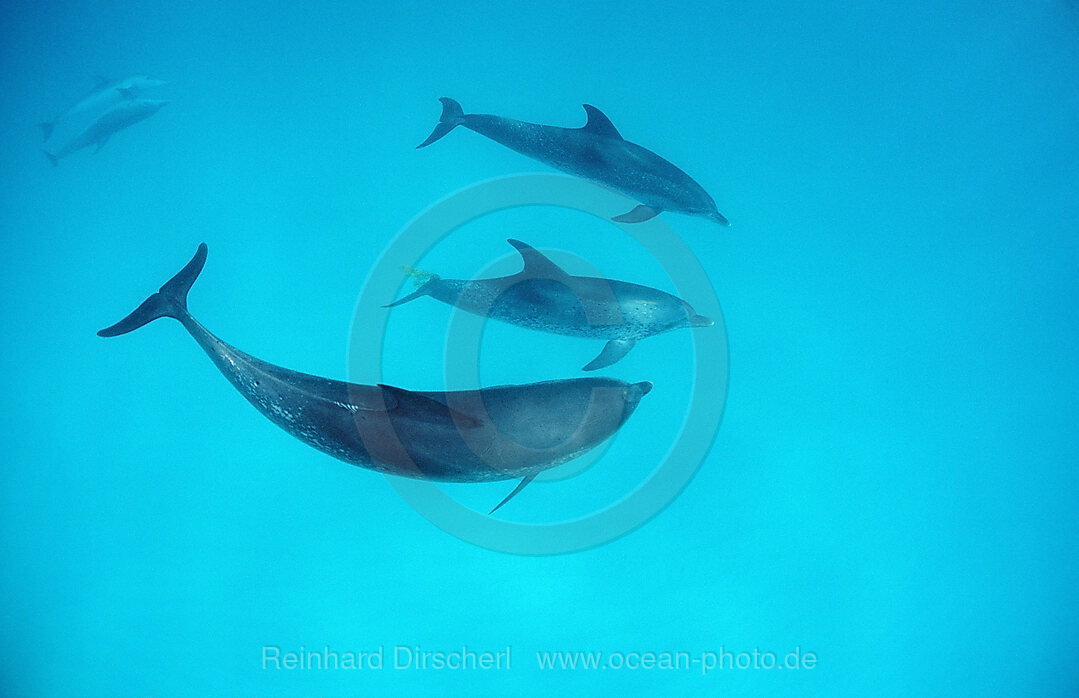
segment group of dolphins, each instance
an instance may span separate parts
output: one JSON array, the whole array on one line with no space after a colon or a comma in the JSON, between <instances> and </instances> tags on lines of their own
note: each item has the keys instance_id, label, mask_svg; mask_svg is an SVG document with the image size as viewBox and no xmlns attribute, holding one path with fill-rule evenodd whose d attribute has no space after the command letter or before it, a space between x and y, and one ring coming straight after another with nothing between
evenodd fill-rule
<instances>
[{"instance_id":1,"label":"group of dolphins","mask_svg":"<svg viewBox=\"0 0 1079 698\"><path fill-rule=\"evenodd\" d=\"M50 139L57 125L74 123L78 117L98 113L98 117L55 152L43 151L54 166L62 159L77 151L92 145L96 146L95 153L103 147L112 135L155 114L167 101L143 99L139 97L147 90L167 83L144 75L137 75L115 81L99 77L91 90L50 121L38 123L46 142Z\"/></svg>"},{"instance_id":2,"label":"group of dolphins","mask_svg":"<svg viewBox=\"0 0 1079 698\"><path fill-rule=\"evenodd\" d=\"M105 338L125 334L163 316L178 319L235 388L268 419L307 444L349 463L392 475L452 482L483 482L519 478L518 486L491 510L492 515L541 472L580 456L612 436L628 419L653 383L589 377L485 388L473 391L421 392L385 385L360 385L297 372L264 362L227 344L203 327L187 310L187 294L204 266L208 247L202 243L190 263L123 320L97 333ZM602 369L622 359L640 339L681 327L707 327L714 323L677 297L655 289L621 281L571 275L528 244L509 239L523 259L523 270L511 276L470 281L445 279L432 275L413 293L385 306L390 308L426 295L475 314L542 331L607 340L603 350L583 370ZM728 224L704 189L678 168L647 149L624 140L607 117L594 107L585 104L588 120L582 128L553 127L482 114L465 114L457 102L444 97L441 120L420 147L432 144L460 125L556 168L626 193L640 204L614 220L626 223L644 221L664 211L701 215L723 225Z\"/></svg>"}]
</instances>

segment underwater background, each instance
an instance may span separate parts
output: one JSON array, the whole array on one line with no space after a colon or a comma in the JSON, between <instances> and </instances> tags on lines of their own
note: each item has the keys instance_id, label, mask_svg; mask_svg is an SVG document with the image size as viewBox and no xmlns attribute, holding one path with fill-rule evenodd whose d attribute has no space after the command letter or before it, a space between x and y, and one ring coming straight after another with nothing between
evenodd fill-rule
<instances>
[{"instance_id":1,"label":"underwater background","mask_svg":"<svg viewBox=\"0 0 1079 698\"><path fill-rule=\"evenodd\" d=\"M0 166L3 464L0 468L0 693L6 696L871 695L1073 696L1079 693L1079 328L1079 6L1072 2L454 3L12 2L2 3ZM417 151L437 120L443 95L474 111L567 127L584 124L583 102L602 108L623 135L677 164L710 191L732 227L673 213L661 217L695 253L722 304L731 364L722 427L693 481L650 522L606 544L565 555L525 556L492 551L451 536L415 511L381 475L336 461L280 431L242 400L175 321L163 320L117 340L94 335L129 312L208 242L210 260L190 296L191 313L225 340L267 362L345 380L351 352L383 350L384 381L410 389L442 389L449 308L426 298L392 310L385 337L350 343L358 297L386 245L416 216L451 193L493 177L550 170L463 128ZM657 385L595 464L576 477L529 486L496 516L522 522L565 520L603 508L643 481L676 438L694 385L695 329L650 338L602 375ZM675 291L675 283L620 226L577 212L535 206L498 212L461 228L412 265L464 279L511 252L506 237L577 255L607 276ZM170 101L158 114L50 167L37 129L93 85L94 74L167 79L146 97ZM485 385L578 377L601 344L492 323L484 333L478 369ZM507 652L499 669L394 667L398 650ZM266 661L267 652L384 653L380 668L289 668ZM453 497L484 514L514 483L444 486ZM566 667L542 668L542 653L602 653L598 668ZM792 668L735 667L752 652L815 657ZM681 653L697 662L669 668L639 666L644 653Z\"/></svg>"}]
</instances>

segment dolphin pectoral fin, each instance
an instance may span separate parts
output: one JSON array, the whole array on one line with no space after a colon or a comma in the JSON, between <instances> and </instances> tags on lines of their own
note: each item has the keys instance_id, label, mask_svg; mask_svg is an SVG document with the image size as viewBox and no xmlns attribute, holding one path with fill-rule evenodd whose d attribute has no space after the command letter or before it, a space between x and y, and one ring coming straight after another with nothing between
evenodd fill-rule
<instances>
[{"instance_id":1,"label":"dolphin pectoral fin","mask_svg":"<svg viewBox=\"0 0 1079 698\"><path fill-rule=\"evenodd\" d=\"M137 95L135 88L129 87L117 87L116 89L121 95L125 99L130 101L135 99Z\"/></svg>"},{"instance_id":2,"label":"dolphin pectoral fin","mask_svg":"<svg viewBox=\"0 0 1079 698\"><path fill-rule=\"evenodd\" d=\"M586 112L587 116L587 121L582 130L599 136L603 136L620 140L624 140L613 124L607 116L597 108L588 104L582 105Z\"/></svg>"},{"instance_id":3,"label":"dolphin pectoral fin","mask_svg":"<svg viewBox=\"0 0 1079 698\"><path fill-rule=\"evenodd\" d=\"M626 223L637 223L646 221L656 216L660 212L642 204L637 206L629 212L612 218L613 222Z\"/></svg>"},{"instance_id":4,"label":"dolphin pectoral fin","mask_svg":"<svg viewBox=\"0 0 1079 698\"><path fill-rule=\"evenodd\" d=\"M97 153L104 147L108 140L108 138L105 138L97 143L97 148L93 151L95 155Z\"/></svg>"},{"instance_id":5,"label":"dolphin pectoral fin","mask_svg":"<svg viewBox=\"0 0 1079 698\"><path fill-rule=\"evenodd\" d=\"M525 476L510 494L506 496L503 500L490 511L489 515L493 514L500 508L513 498L516 495L528 484L536 477L536 474Z\"/></svg>"},{"instance_id":6,"label":"dolphin pectoral fin","mask_svg":"<svg viewBox=\"0 0 1079 698\"><path fill-rule=\"evenodd\" d=\"M608 342L599 355L583 368L584 371L592 371L610 366L619 361L635 346L637 340L633 339L615 339Z\"/></svg>"},{"instance_id":7,"label":"dolphin pectoral fin","mask_svg":"<svg viewBox=\"0 0 1079 698\"><path fill-rule=\"evenodd\" d=\"M113 81L108 78L100 74L94 75L95 87L97 90L106 86Z\"/></svg>"},{"instance_id":8,"label":"dolphin pectoral fin","mask_svg":"<svg viewBox=\"0 0 1079 698\"><path fill-rule=\"evenodd\" d=\"M437 400L413 391L383 384L378 384L387 402L387 409L396 409L401 407L409 410L409 416L415 419L428 422L444 421L445 412L448 411L451 418L458 428L472 429L482 426L482 422L475 418L451 407ZM393 407L389 407L392 400Z\"/></svg>"},{"instance_id":9,"label":"dolphin pectoral fin","mask_svg":"<svg viewBox=\"0 0 1079 698\"><path fill-rule=\"evenodd\" d=\"M564 279L571 275L534 248L523 242L513 239L506 240L519 251L525 267L520 274L533 278L548 279Z\"/></svg>"}]
</instances>

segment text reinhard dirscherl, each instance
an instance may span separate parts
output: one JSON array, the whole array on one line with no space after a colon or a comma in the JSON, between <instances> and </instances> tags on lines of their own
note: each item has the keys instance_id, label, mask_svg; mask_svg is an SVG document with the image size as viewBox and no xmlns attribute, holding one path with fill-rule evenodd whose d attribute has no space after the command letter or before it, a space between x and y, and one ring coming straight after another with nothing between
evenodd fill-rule
<instances>
[{"instance_id":1,"label":"text reinhard dirscherl","mask_svg":"<svg viewBox=\"0 0 1079 698\"><path fill-rule=\"evenodd\" d=\"M420 647L399 645L389 649L381 646L369 651L336 651L327 646L320 650L308 650L303 646L288 652L277 646L262 646L262 669L309 670L381 670L385 668L400 670L416 669L423 670L495 670L511 668L511 647L498 650L473 650L466 646L451 650L426 650Z\"/></svg>"},{"instance_id":2,"label":"text reinhard dirscherl","mask_svg":"<svg viewBox=\"0 0 1079 698\"><path fill-rule=\"evenodd\" d=\"M783 653L757 650L736 652L721 646L717 651L539 651L535 653L536 665L540 670L572 671L577 670L694 670L705 676L716 670L811 670L819 664L817 654L797 646L791 651ZM367 651L336 651L327 646L320 650L309 650L302 646L294 650L284 651L278 646L262 646L262 669L287 670L506 670L511 669L511 646L496 650L476 650L465 646L448 650L430 650L415 646L398 645L388 649L384 645Z\"/></svg>"}]
</instances>

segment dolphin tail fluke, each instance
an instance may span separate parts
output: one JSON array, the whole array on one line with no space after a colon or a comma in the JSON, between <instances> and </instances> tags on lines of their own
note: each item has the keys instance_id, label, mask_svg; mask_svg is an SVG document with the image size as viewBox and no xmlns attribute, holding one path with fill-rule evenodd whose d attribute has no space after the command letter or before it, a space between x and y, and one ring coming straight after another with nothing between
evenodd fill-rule
<instances>
[{"instance_id":1,"label":"dolphin tail fluke","mask_svg":"<svg viewBox=\"0 0 1079 698\"><path fill-rule=\"evenodd\" d=\"M599 355L583 368L584 371L591 371L607 367L619 361L636 345L636 339L615 339L609 341Z\"/></svg>"},{"instance_id":2,"label":"dolphin tail fluke","mask_svg":"<svg viewBox=\"0 0 1079 698\"><path fill-rule=\"evenodd\" d=\"M525 477L521 481L510 494L506 496L503 500L490 511L489 515L493 514L500 508L508 502L536 477L536 473Z\"/></svg>"},{"instance_id":3,"label":"dolphin tail fluke","mask_svg":"<svg viewBox=\"0 0 1079 698\"><path fill-rule=\"evenodd\" d=\"M430 294L430 290L427 283L412 293L405 296L393 302L382 306L384 308L389 308L404 304L417 298L425 296Z\"/></svg>"},{"instance_id":4,"label":"dolphin tail fluke","mask_svg":"<svg viewBox=\"0 0 1079 698\"><path fill-rule=\"evenodd\" d=\"M429 284L440 279L438 274L406 266L400 268L407 273L413 280L417 287L416 291L398 300L381 307L388 308L403 304L420 297L428 295L433 291Z\"/></svg>"},{"instance_id":5,"label":"dolphin tail fluke","mask_svg":"<svg viewBox=\"0 0 1079 698\"><path fill-rule=\"evenodd\" d=\"M42 151L49 160L52 166L55 167L57 166L59 161L59 157L43 149Z\"/></svg>"},{"instance_id":6,"label":"dolphin tail fluke","mask_svg":"<svg viewBox=\"0 0 1079 698\"><path fill-rule=\"evenodd\" d=\"M417 149L430 145L440 139L447 134L454 128L464 122L465 115L460 104L451 98L444 97L439 99L443 106L443 110L439 122L432 132L424 142L417 146Z\"/></svg>"},{"instance_id":7,"label":"dolphin tail fluke","mask_svg":"<svg viewBox=\"0 0 1079 698\"><path fill-rule=\"evenodd\" d=\"M181 320L187 316L187 294L205 264L207 253L207 245L202 243L189 263L171 279L161 287L159 291L148 298L134 311L118 323L99 331L98 335L104 337L113 337L133 331L154 320L163 317L169 317Z\"/></svg>"},{"instance_id":8,"label":"dolphin tail fluke","mask_svg":"<svg viewBox=\"0 0 1079 698\"><path fill-rule=\"evenodd\" d=\"M54 123L50 122L41 122L36 125L42 130L43 134L43 142L48 141L51 136L54 129Z\"/></svg>"}]
</instances>

